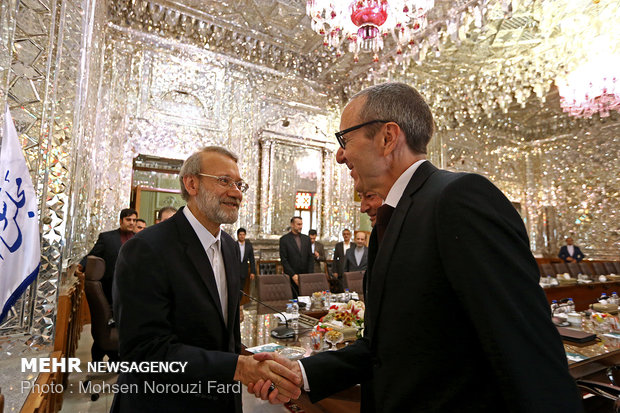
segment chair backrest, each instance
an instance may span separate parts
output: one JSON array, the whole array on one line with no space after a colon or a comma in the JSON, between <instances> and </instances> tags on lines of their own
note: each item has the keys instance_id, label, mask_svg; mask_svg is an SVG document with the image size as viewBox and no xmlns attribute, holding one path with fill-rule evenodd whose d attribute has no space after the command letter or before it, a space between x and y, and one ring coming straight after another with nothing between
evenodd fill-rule
<instances>
[{"instance_id":1,"label":"chair backrest","mask_svg":"<svg viewBox=\"0 0 620 413\"><path fill-rule=\"evenodd\" d=\"M304 296L309 296L313 293L319 291L324 291L329 289L329 284L325 273L310 273L308 274L299 274L299 295Z\"/></svg>"},{"instance_id":2,"label":"chair backrest","mask_svg":"<svg viewBox=\"0 0 620 413\"><path fill-rule=\"evenodd\" d=\"M617 274L616 268L615 267L614 262L604 262L605 267L607 271L607 274Z\"/></svg>"},{"instance_id":3,"label":"chair backrest","mask_svg":"<svg viewBox=\"0 0 620 413\"><path fill-rule=\"evenodd\" d=\"M551 264L549 263L544 263L540 265L541 269L541 275L544 276L555 276L556 274L555 270Z\"/></svg>"},{"instance_id":4,"label":"chair backrest","mask_svg":"<svg viewBox=\"0 0 620 413\"><path fill-rule=\"evenodd\" d=\"M560 263L553 263L553 266L555 270L555 274L559 274L570 273L566 263L562 262Z\"/></svg>"},{"instance_id":5,"label":"chair backrest","mask_svg":"<svg viewBox=\"0 0 620 413\"><path fill-rule=\"evenodd\" d=\"M343 275L344 284L344 288L348 288L352 292L356 292L362 295L363 291L363 277L364 271L357 271L355 272L345 272Z\"/></svg>"},{"instance_id":6,"label":"chair backrest","mask_svg":"<svg viewBox=\"0 0 620 413\"><path fill-rule=\"evenodd\" d=\"M85 276L85 292L91 315L91 331L94 340L102 350L109 351L118 350L118 333L116 327L112 326L108 324L113 317L112 307L104 293L101 281L105 273L105 262L102 258L88 255Z\"/></svg>"},{"instance_id":7,"label":"chair backrest","mask_svg":"<svg viewBox=\"0 0 620 413\"><path fill-rule=\"evenodd\" d=\"M257 287L259 299L263 301L279 301L292 299L292 293L290 281L288 275L278 274L258 274L258 283Z\"/></svg>"},{"instance_id":8,"label":"chair backrest","mask_svg":"<svg viewBox=\"0 0 620 413\"><path fill-rule=\"evenodd\" d=\"M580 274L584 274L583 272L580 268L579 263L575 262L570 262L565 264L567 265L568 271L574 279L575 278Z\"/></svg>"},{"instance_id":9,"label":"chair backrest","mask_svg":"<svg viewBox=\"0 0 620 413\"><path fill-rule=\"evenodd\" d=\"M593 266L595 275L608 275L609 273L602 262L593 262L592 264Z\"/></svg>"},{"instance_id":10,"label":"chair backrest","mask_svg":"<svg viewBox=\"0 0 620 413\"><path fill-rule=\"evenodd\" d=\"M259 274L277 274L282 273L278 271L278 261L274 260L259 260L258 264L259 270L258 269Z\"/></svg>"},{"instance_id":11,"label":"chair backrest","mask_svg":"<svg viewBox=\"0 0 620 413\"><path fill-rule=\"evenodd\" d=\"M590 266L587 262L582 262L578 263L582 274L587 275L593 275L593 272Z\"/></svg>"},{"instance_id":12,"label":"chair backrest","mask_svg":"<svg viewBox=\"0 0 620 413\"><path fill-rule=\"evenodd\" d=\"M615 273L618 275L620 275L620 261L615 261L614 264L616 271Z\"/></svg>"}]
</instances>

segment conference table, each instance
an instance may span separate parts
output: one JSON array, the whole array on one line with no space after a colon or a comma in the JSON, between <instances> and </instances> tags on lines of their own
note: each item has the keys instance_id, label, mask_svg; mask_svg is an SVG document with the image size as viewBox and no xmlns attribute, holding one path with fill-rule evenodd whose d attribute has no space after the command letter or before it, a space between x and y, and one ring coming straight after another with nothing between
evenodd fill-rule
<instances>
[{"instance_id":1,"label":"conference table","mask_svg":"<svg viewBox=\"0 0 620 413\"><path fill-rule=\"evenodd\" d=\"M620 364L620 332L615 333L598 334L597 340L581 344L568 341L563 341L569 365L569 370L574 379L595 379L603 381L606 379L605 374L608 368ZM293 346L305 348L304 358L313 354L312 344L309 336L310 328L300 325L299 333L294 339L276 340L270 334L272 329L279 326L279 321L272 310L258 304L252 303L244 305L244 319L241 325L241 337L243 345L248 348L264 345L272 343L283 346ZM353 412L359 412L360 391L359 386L355 386L342 392L336 394L315 404L311 403L306 395L302 391L302 397L295 403L306 412L338 412L342 413ZM327 311L319 311L311 312L301 312L318 319ZM341 343L339 347L350 344L348 343ZM245 355L250 353L244 350ZM280 307L285 308L285 303Z\"/></svg>"}]
</instances>

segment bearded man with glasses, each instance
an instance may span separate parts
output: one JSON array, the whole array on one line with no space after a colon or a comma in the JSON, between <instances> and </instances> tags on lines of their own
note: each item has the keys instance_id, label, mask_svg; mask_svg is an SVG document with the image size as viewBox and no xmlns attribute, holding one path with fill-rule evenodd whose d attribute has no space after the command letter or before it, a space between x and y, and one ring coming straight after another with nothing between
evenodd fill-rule
<instances>
[{"instance_id":1,"label":"bearded man with glasses","mask_svg":"<svg viewBox=\"0 0 620 413\"><path fill-rule=\"evenodd\" d=\"M274 392L285 398L298 397L301 377L274 361L260 362L249 356L240 356L240 294L239 251L232 237L220 229L221 224L231 224L237 221L242 195L249 186L240 178L236 155L221 147L208 147L191 155L183 164L180 173L182 196L188 203L172 217L139 233L122 248L116 266L117 280L114 287L114 311L118 326L121 360L132 362L187 362L184 371L174 373L120 373L118 384L137 385L138 392L116 393L112 412L132 412L143 411L174 412L185 411L242 412L239 381L245 384L267 378L276 386ZM181 384L181 391L174 394L148 391L156 386L147 384Z\"/></svg>"}]
</instances>

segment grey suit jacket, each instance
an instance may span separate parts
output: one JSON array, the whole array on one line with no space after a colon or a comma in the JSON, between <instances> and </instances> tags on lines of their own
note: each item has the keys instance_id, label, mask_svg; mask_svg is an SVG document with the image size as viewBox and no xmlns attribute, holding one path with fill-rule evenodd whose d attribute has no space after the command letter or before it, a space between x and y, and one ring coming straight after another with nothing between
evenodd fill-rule
<instances>
[{"instance_id":1,"label":"grey suit jacket","mask_svg":"<svg viewBox=\"0 0 620 413\"><path fill-rule=\"evenodd\" d=\"M356 247L352 247L347 250L345 258L344 272L359 271L364 271L367 269L368 259L368 247L364 247L363 257L358 265L355 253Z\"/></svg>"}]
</instances>

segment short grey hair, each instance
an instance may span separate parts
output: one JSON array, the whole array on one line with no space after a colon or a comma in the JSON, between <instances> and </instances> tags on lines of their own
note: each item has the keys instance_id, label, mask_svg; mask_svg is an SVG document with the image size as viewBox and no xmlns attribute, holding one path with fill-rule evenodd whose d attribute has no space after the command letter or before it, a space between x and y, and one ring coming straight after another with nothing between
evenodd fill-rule
<instances>
[{"instance_id":1,"label":"short grey hair","mask_svg":"<svg viewBox=\"0 0 620 413\"><path fill-rule=\"evenodd\" d=\"M207 146L189 156L184 162L179 173L179 178L182 198L186 201L189 200L190 196L185 187L183 180L184 177L188 175L193 175L197 176L201 171L202 154L215 152L230 158L236 162L238 162L238 157L232 152L225 148L217 146Z\"/></svg>"},{"instance_id":2,"label":"short grey hair","mask_svg":"<svg viewBox=\"0 0 620 413\"><path fill-rule=\"evenodd\" d=\"M430 108L421 95L415 88L404 83L389 82L372 86L361 91L354 95L351 100L362 97L366 98L364 105L360 111L359 115L361 123L373 120L387 120L397 123L404 133L408 147L415 153L425 154L427 145L433 135L435 128L433 117ZM367 137L373 137L382 125L374 124L367 127Z\"/></svg>"}]
</instances>

